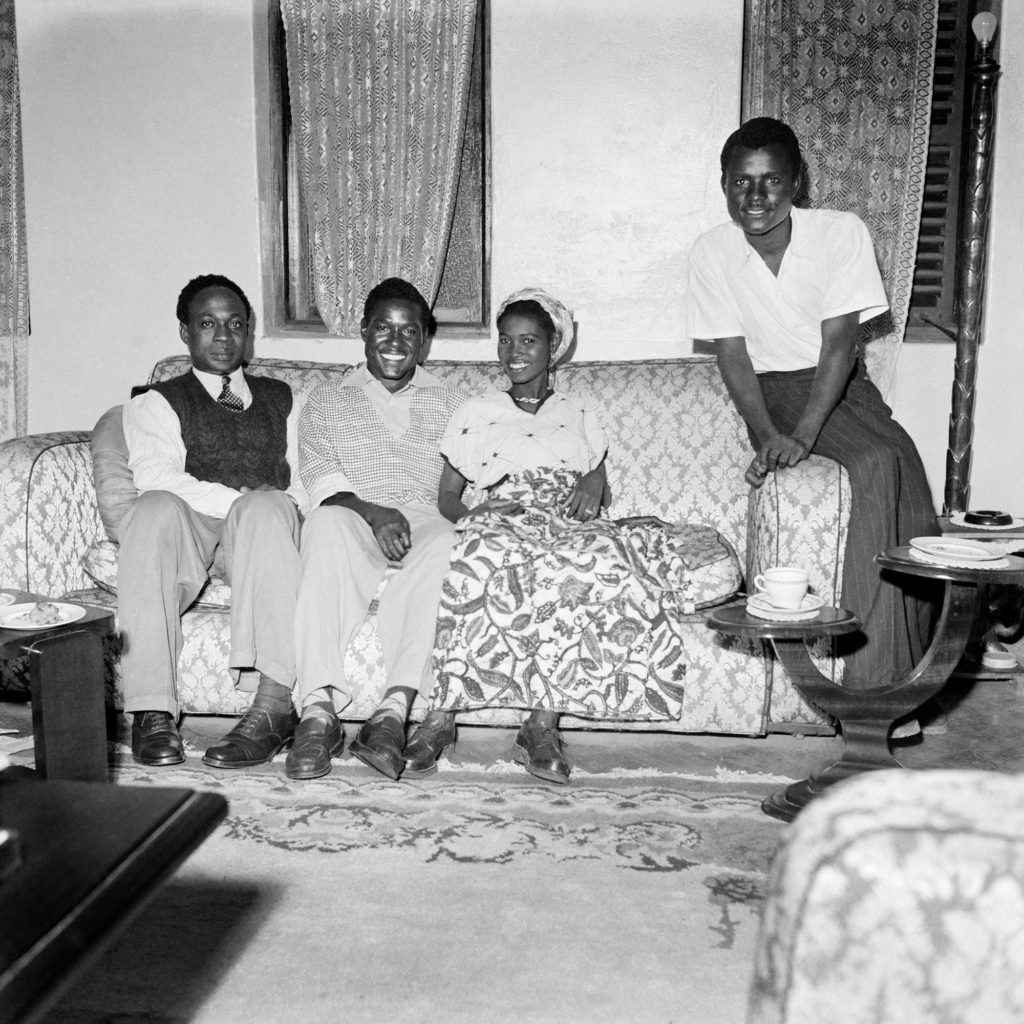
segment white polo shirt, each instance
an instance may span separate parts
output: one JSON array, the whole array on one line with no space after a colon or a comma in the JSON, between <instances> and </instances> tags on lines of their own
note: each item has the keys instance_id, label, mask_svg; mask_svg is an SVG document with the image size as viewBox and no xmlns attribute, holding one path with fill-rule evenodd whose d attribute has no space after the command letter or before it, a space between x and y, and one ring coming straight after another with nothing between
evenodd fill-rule
<instances>
[{"instance_id":1,"label":"white polo shirt","mask_svg":"<svg viewBox=\"0 0 1024 1024\"><path fill-rule=\"evenodd\" d=\"M696 240L690 254L687 337L703 340L743 336L755 372L800 370L818 365L823 320L857 311L862 324L889 308L869 232L856 214L830 210L792 209L792 234L777 276L773 275L738 225L731 221L709 230Z\"/></svg>"}]
</instances>

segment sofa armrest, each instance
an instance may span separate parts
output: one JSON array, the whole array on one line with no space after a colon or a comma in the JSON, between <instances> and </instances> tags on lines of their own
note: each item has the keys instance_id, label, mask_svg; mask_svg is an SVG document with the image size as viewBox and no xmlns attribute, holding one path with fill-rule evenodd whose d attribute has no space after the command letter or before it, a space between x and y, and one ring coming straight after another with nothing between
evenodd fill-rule
<instances>
[{"instance_id":1,"label":"sofa armrest","mask_svg":"<svg viewBox=\"0 0 1024 1024\"><path fill-rule=\"evenodd\" d=\"M830 604L839 604L842 588L843 564L851 503L847 472L838 462L813 455L796 466L769 474L762 487L751 490L749 502L746 571L748 587L755 575L774 565L796 565L808 570L811 589Z\"/></svg>"},{"instance_id":2,"label":"sofa armrest","mask_svg":"<svg viewBox=\"0 0 1024 1024\"><path fill-rule=\"evenodd\" d=\"M90 585L80 562L89 545L102 534L93 481L89 433L75 431L22 436L0 443L0 585L55 596Z\"/></svg>"},{"instance_id":3,"label":"sofa armrest","mask_svg":"<svg viewBox=\"0 0 1024 1024\"><path fill-rule=\"evenodd\" d=\"M1024 778L979 770L870 771L838 784L813 801L787 829L773 861L767 885L747 1017L748 1024L919 1022L983 1021L987 1024L1016 1024L1024 1019L1024 988L1021 984L1024 902Z\"/></svg>"}]
</instances>

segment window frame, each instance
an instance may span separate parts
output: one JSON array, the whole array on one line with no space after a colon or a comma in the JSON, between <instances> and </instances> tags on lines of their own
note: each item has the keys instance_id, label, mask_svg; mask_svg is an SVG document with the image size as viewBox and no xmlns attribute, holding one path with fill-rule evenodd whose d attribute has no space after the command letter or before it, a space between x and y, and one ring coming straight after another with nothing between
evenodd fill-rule
<instances>
[{"instance_id":1,"label":"window frame","mask_svg":"<svg viewBox=\"0 0 1024 1024\"><path fill-rule=\"evenodd\" d=\"M322 319L296 319L289 317L287 298L289 279L287 263L287 211L299 205L297 195L286 200L287 177L284 157L285 119L277 85L285 71L275 34L278 30L280 0L253 0L253 35L260 274L262 297L262 334L284 339L350 339L330 334ZM491 226L493 206L491 157L492 149L492 111L490 83L490 52L491 0L478 0L483 7L483 127L481 240L482 244L481 319L476 322L456 322L439 319L434 340L470 341L488 337L491 306L490 284L492 251Z\"/></svg>"}]
</instances>

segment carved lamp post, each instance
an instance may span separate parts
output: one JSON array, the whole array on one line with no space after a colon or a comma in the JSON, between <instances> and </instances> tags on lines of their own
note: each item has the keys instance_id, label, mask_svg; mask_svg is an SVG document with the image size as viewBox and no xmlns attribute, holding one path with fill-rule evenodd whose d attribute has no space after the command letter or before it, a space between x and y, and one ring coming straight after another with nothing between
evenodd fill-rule
<instances>
[{"instance_id":1,"label":"carved lamp post","mask_svg":"<svg viewBox=\"0 0 1024 1024\"><path fill-rule=\"evenodd\" d=\"M965 187L965 220L957 289L958 329L946 470L944 513L961 512L967 509L972 452L973 419L980 324L982 320L990 194L990 177L994 130L994 110L996 86L1001 66L990 56L997 25L996 16L986 12L976 15L971 24L977 40L976 60L971 70L972 88L970 139Z\"/></svg>"}]
</instances>

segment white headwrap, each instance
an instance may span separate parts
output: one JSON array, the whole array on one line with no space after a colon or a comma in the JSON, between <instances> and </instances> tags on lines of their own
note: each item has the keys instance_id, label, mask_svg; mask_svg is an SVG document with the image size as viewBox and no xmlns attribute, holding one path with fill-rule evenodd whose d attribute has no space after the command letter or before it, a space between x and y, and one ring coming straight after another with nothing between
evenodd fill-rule
<instances>
[{"instance_id":1,"label":"white headwrap","mask_svg":"<svg viewBox=\"0 0 1024 1024\"><path fill-rule=\"evenodd\" d=\"M549 357L549 366L554 367L570 347L574 337L574 326L571 312L558 300L540 288L524 288L506 297L499 307L496 320L500 319L508 306L519 301L532 300L539 304L550 317L554 325L555 332Z\"/></svg>"}]
</instances>

